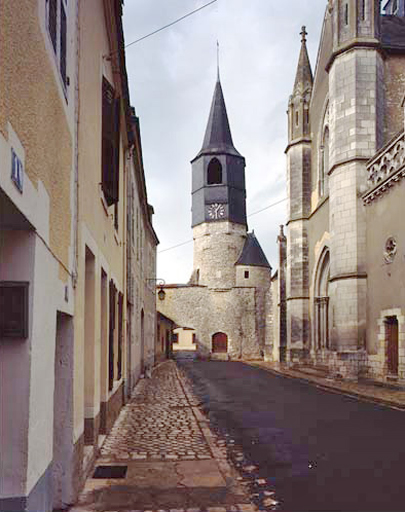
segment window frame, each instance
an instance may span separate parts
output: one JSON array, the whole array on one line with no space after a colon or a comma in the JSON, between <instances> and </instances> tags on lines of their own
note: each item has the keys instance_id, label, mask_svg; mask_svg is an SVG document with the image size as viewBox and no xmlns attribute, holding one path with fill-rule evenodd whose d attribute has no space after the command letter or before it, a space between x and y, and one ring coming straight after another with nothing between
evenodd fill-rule
<instances>
[{"instance_id":1,"label":"window frame","mask_svg":"<svg viewBox=\"0 0 405 512\"><path fill-rule=\"evenodd\" d=\"M68 101L67 95L67 91L69 84L69 79L67 71L68 65L67 67L68 60L67 58L68 50L67 46L68 42L68 9L67 0L45 0L46 28L55 59L59 77L61 82L65 100ZM55 26L51 26L50 10L52 5L54 6Z\"/></svg>"}]
</instances>

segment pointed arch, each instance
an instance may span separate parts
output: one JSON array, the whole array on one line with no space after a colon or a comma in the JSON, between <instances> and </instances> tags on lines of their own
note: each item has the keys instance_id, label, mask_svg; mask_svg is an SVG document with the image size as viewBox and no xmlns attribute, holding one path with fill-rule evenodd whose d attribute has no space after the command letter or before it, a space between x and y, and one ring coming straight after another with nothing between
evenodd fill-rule
<instances>
[{"instance_id":1,"label":"pointed arch","mask_svg":"<svg viewBox=\"0 0 405 512\"><path fill-rule=\"evenodd\" d=\"M207 183L208 185L217 184L222 184L222 166L220 162L217 158L213 158L210 162L207 169Z\"/></svg>"},{"instance_id":2,"label":"pointed arch","mask_svg":"<svg viewBox=\"0 0 405 512\"><path fill-rule=\"evenodd\" d=\"M329 290L330 268L330 255L329 248L325 246L319 258L315 277L314 296L314 346L315 350L322 350L330 348L329 337Z\"/></svg>"}]
</instances>

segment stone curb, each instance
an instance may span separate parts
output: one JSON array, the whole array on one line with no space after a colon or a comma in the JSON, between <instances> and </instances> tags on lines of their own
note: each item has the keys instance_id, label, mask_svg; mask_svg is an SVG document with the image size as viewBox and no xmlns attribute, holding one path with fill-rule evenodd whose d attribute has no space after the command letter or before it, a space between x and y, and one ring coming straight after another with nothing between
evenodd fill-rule
<instances>
[{"instance_id":1,"label":"stone curb","mask_svg":"<svg viewBox=\"0 0 405 512\"><path fill-rule=\"evenodd\" d=\"M217 507L195 508L163 509L130 509L110 510L104 512L256 512L258 511L257 507L252 504L238 504L227 507L223 507L219 506ZM83 507L76 507L68 510L71 512L94 512L94 509L91 509Z\"/></svg>"},{"instance_id":2,"label":"stone curb","mask_svg":"<svg viewBox=\"0 0 405 512\"><path fill-rule=\"evenodd\" d=\"M326 383L328 382L321 383L306 375L293 375L278 369L263 366L263 365L249 361L242 361L243 363L253 367L262 369L270 373L277 375L311 384L320 389L330 392L347 396L361 400L365 402L381 405L389 408L405 412L405 404L372 396L362 393L346 389L339 387L338 383ZM294 371L299 372L299 370L295 370Z\"/></svg>"}]
</instances>

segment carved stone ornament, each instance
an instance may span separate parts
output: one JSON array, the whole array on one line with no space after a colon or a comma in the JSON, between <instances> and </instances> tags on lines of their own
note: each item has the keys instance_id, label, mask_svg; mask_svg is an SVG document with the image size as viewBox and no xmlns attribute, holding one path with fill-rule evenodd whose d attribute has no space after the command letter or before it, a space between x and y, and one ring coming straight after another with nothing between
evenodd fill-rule
<instances>
[{"instance_id":1,"label":"carved stone ornament","mask_svg":"<svg viewBox=\"0 0 405 512\"><path fill-rule=\"evenodd\" d=\"M397 242L395 238L393 237L389 237L391 238L388 238L385 244L384 253L384 262L388 264L393 262L395 258L397 251Z\"/></svg>"}]
</instances>

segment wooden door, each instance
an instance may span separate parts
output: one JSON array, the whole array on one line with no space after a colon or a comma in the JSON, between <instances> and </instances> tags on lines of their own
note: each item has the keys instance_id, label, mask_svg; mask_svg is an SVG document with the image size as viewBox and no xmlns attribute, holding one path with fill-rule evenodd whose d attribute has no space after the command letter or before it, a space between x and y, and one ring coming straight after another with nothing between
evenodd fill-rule
<instances>
[{"instance_id":1,"label":"wooden door","mask_svg":"<svg viewBox=\"0 0 405 512\"><path fill-rule=\"evenodd\" d=\"M212 352L215 353L227 353L228 349L227 344L227 335L224 333L217 333L213 335L212 340Z\"/></svg>"},{"instance_id":2,"label":"wooden door","mask_svg":"<svg viewBox=\"0 0 405 512\"><path fill-rule=\"evenodd\" d=\"M388 317L386 323L387 345L387 358L388 370L389 374L394 375L398 375L398 361L399 357L398 336L398 321L396 317Z\"/></svg>"}]
</instances>

